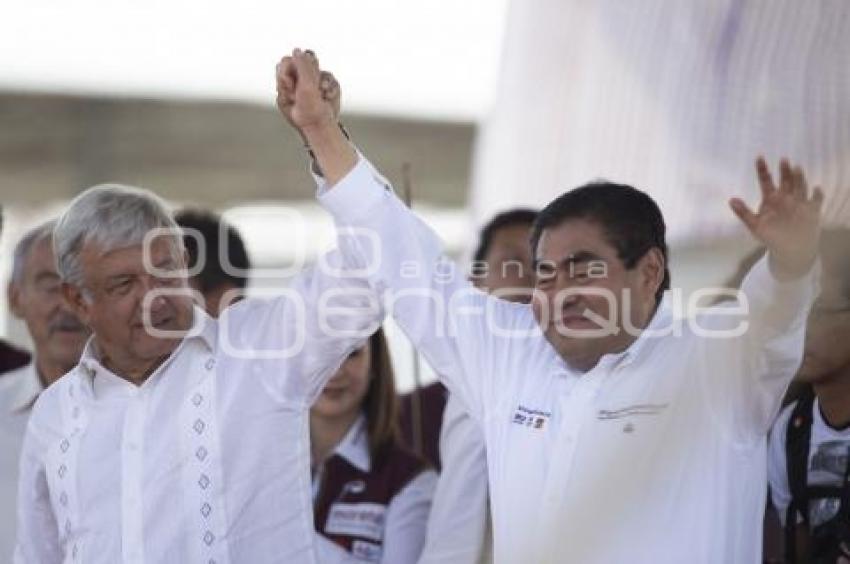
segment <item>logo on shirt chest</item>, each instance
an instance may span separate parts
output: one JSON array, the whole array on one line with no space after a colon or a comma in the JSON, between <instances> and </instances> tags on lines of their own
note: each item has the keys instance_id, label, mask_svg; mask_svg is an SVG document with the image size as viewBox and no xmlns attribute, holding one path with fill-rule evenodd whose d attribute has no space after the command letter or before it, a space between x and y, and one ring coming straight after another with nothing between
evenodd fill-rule
<instances>
[{"instance_id":1,"label":"logo on shirt chest","mask_svg":"<svg viewBox=\"0 0 850 564\"><path fill-rule=\"evenodd\" d=\"M661 414L667 408L669 404L637 404L613 410L600 409L597 413L597 419L602 420L611 420L620 419L637 416L652 416Z\"/></svg>"},{"instance_id":2,"label":"logo on shirt chest","mask_svg":"<svg viewBox=\"0 0 850 564\"><path fill-rule=\"evenodd\" d=\"M537 430L543 430L548 426L552 413L546 410L530 408L519 403L512 416L511 421L514 424Z\"/></svg>"},{"instance_id":3,"label":"logo on shirt chest","mask_svg":"<svg viewBox=\"0 0 850 564\"><path fill-rule=\"evenodd\" d=\"M600 409L596 415L596 419L600 421L623 421L622 432L626 434L633 434L636 429L635 418L648 416L653 418L663 413L667 408L669 404L646 404L636 404L613 410L605 409Z\"/></svg>"},{"instance_id":4,"label":"logo on shirt chest","mask_svg":"<svg viewBox=\"0 0 850 564\"><path fill-rule=\"evenodd\" d=\"M383 538L385 521L386 506L374 503L334 503L330 509L324 531L329 534L360 537L380 542Z\"/></svg>"}]
</instances>

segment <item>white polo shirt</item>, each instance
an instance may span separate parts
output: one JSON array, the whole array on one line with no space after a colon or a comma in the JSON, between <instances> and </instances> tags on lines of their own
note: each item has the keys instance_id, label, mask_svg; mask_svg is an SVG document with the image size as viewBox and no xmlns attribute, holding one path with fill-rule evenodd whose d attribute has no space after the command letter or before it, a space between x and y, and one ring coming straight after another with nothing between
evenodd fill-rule
<instances>
[{"instance_id":1,"label":"white polo shirt","mask_svg":"<svg viewBox=\"0 0 850 564\"><path fill-rule=\"evenodd\" d=\"M347 252L356 251L360 264L370 266L372 285L382 293L393 316L451 390L460 396L483 428L487 452L496 562L642 563L755 564L760 561L762 518L766 493L766 434L785 390L801 360L805 319L818 288L814 272L792 283L778 284L764 260L756 265L744 281L743 290L749 301L749 316L731 315L737 305L719 306L695 319L707 331L732 330L745 321L749 329L737 338L708 338L691 323L677 321L668 302L662 302L647 331L623 353L604 356L595 368L582 375L570 369L541 334L529 306L509 303L474 291L443 256L438 237L402 204L366 160L361 158L355 168L330 190L320 185L319 199L339 224L373 232L377 237L360 236ZM676 334L653 338L648 336L670 326Z\"/></svg>"},{"instance_id":2,"label":"white polo shirt","mask_svg":"<svg viewBox=\"0 0 850 564\"><path fill-rule=\"evenodd\" d=\"M89 342L78 366L41 394L32 413L22 455L17 563L83 562L87 564L146 563L315 563L310 478L308 409L345 357L376 329L382 314L364 300L363 293L341 292L329 296L331 290L364 288L356 279L328 276L318 270L298 276L282 297L245 300L233 305L216 321L195 307L193 329L169 358L139 387L108 371ZM323 300L345 314L317 315L318 303Z\"/></svg>"},{"instance_id":3,"label":"white polo shirt","mask_svg":"<svg viewBox=\"0 0 850 564\"><path fill-rule=\"evenodd\" d=\"M0 375L0 513L0 562L11 562L15 544L19 456L32 406L43 389L33 361L24 366Z\"/></svg>"}]
</instances>

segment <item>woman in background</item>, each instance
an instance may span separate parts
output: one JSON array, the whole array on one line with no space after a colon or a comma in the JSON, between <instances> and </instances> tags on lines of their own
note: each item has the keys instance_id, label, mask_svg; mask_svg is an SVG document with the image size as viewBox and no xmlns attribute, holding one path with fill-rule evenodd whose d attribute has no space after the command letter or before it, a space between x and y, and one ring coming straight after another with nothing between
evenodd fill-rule
<instances>
[{"instance_id":1,"label":"woman in background","mask_svg":"<svg viewBox=\"0 0 850 564\"><path fill-rule=\"evenodd\" d=\"M428 517L437 476L425 461L402 446L397 435L396 396L392 365L383 331L379 329L361 348L352 352L329 382L312 408L310 420L314 514L318 553L322 563L367 562L393 564L416 563L424 544Z\"/></svg>"}]
</instances>

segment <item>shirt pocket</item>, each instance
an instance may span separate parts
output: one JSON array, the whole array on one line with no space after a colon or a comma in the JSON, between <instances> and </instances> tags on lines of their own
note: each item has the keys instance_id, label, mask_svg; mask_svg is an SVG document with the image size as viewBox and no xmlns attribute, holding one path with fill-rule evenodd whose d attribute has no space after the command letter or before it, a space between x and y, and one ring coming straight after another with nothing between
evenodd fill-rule
<instances>
[{"instance_id":1,"label":"shirt pocket","mask_svg":"<svg viewBox=\"0 0 850 564\"><path fill-rule=\"evenodd\" d=\"M689 446L680 444L684 440L692 442L690 438L700 433L689 426L682 428L682 421L674 417L674 407L669 400L645 400L631 401L626 404L620 403L599 407L594 411L590 424L591 429L588 435L593 437L594 452L590 458L600 463L600 468L609 467L629 467L636 474L643 469L650 473L657 461L674 460L691 450Z\"/></svg>"}]
</instances>

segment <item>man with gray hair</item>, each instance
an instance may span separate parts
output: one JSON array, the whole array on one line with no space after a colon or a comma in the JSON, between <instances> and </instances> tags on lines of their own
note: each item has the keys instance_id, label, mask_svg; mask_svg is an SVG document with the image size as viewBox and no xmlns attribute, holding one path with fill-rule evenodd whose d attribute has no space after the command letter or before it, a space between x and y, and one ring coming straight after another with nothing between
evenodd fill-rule
<instances>
[{"instance_id":1,"label":"man with gray hair","mask_svg":"<svg viewBox=\"0 0 850 564\"><path fill-rule=\"evenodd\" d=\"M54 242L64 297L93 334L77 366L38 397L22 452L17 562L79 562L112 564L116 562L221 563L314 562L309 463L308 409L343 360L375 330L383 314L363 281L345 268L339 253L328 254L315 270L297 276L290 287L275 297L246 299L231 307L216 321L193 303L188 283L181 233L162 201L147 190L105 184L80 193L57 223Z\"/></svg>"},{"instance_id":2,"label":"man with gray hair","mask_svg":"<svg viewBox=\"0 0 850 564\"><path fill-rule=\"evenodd\" d=\"M0 520L5 523L0 532L0 561L7 562L12 558L15 535L15 515L19 454L31 408L41 391L71 369L77 363L89 332L67 307L62 298L52 247L52 233L55 222L49 221L32 228L21 238L14 250L12 275L8 288L8 297L11 313L25 322L34 346L34 354L31 362L4 375L0 380L0 509L4 512Z\"/></svg>"}]
</instances>

